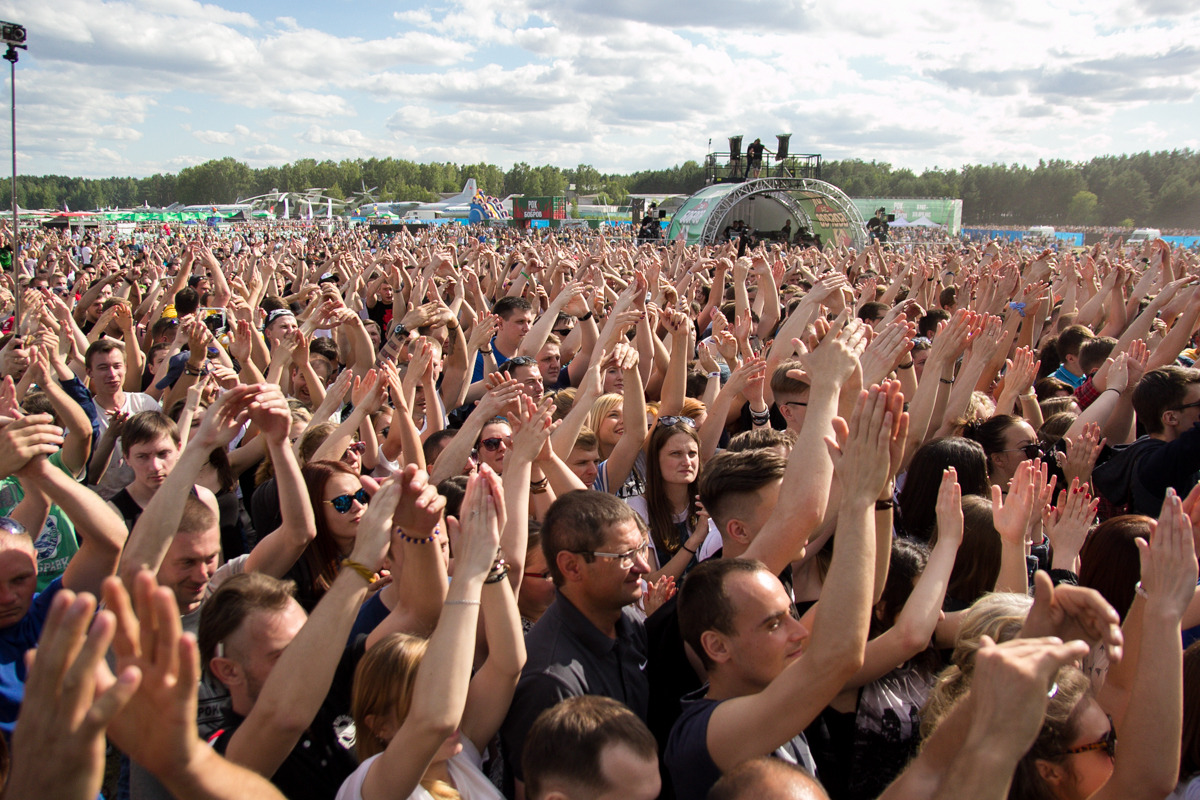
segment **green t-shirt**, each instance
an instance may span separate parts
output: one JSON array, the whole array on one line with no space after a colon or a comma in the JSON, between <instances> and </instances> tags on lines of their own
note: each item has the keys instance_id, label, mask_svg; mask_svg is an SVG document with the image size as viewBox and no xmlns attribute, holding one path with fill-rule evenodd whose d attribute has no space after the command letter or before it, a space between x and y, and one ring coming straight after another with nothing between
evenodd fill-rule
<instances>
[{"instance_id":1,"label":"green t-shirt","mask_svg":"<svg viewBox=\"0 0 1200 800\"><path fill-rule=\"evenodd\" d=\"M44 526L34 542L38 558L38 591L44 590L49 583L62 575L71 559L79 549L79 544L73 523L59 507L52 504ZM7 516L24 498L25 492L16 476L10 476L0 480L0 516ZM69 470L63 465L61 450L49 456L49 462L70 476Z\"/></svg>"}]
</instances>

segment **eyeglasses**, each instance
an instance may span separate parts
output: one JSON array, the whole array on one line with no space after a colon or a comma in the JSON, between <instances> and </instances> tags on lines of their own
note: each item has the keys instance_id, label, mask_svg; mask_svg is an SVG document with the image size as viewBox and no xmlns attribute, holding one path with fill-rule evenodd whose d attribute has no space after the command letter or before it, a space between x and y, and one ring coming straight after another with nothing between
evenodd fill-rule
<instances>
[{"instance_id":1,"label":"eyeglasses","mask_svg":"<svg viewBox=\"0 0 1200 800\"><path fill-rule=\"evenodd\" d=\"M1182 411L1192 408L1200 408L1200 401L1185 404L1177 407L1173 410Z\"/></svg>"},{"instance_id":2,"label":"eyeglasses","mask_svg":"<svg viewBox=\"0 0 1200 800\"><path fill-rule=\"evenodd\" d=\"M361 488L353 494L345 494L337 496L329 500L324 501L334 507L335 511L341 514L346 514L352 509L354 500L363 506L367 506L369 502L370 497L366 490Z\"/></svg>"},{"instance_id":3,"label":"eyeglasses","mask_svg":"<svg viewBox=\"0 0 1200 800\"><path fill-rule=\"evenodd\" d=\"M1062 756L1098 751L1104 751L1110 758L1114 758L1117 740L1117 736L1112 720L1111 716L1108 716L1109 728L1107 732L1103 738L1095 742L1069 749L1056 754Z\"/></svg>"},{"instance_id":4,"label":"eyeglasses","mask_svg":"<svg viewBox=\"0 0 1200 800\"><path fill-rule=\"evenodd\" d=\"M1044 452L1040 444L1036 443L1031 443L1015 448L997 451L999 452L1022 452L1027 459L1036 459L1043 456Z\"/></svg>"},{"instance_id":5,"label":"eyeglasses","mask_svg":"<svg viewBox=\"0 0 1200 800\"><path fill-rule=\"evenodd\" d=\"M782 405L803 407L807 407L807 402L799 401L783 401Z\"/></svg>"},{"instance_id":6,"label":"eyeglasses","mask_svg":"<svg viewBox=\"0 0 1200 800\"><path fill-rule=\"evenodd\" d=\"M602 558L614 560L620 568L631 568L637 559L645 559L649 549L649 541L644 541L638 547L622 553L612 553L597 551L571 551L583 556L589 560L593 558Z\"/></svg>"},{"instance_id":7,"label":"eyeglasses","mask_svg":"<svg viewBox=\"0 0 1200 800\"><path fill-rule=\"evenodd\" d=\"M659 425L666 426L672 426L678 424L683 424L693 429L697 429L697 423L692 418L685 416L664 416L657 419Z\"/></svg>"},{"instance_id":8,"label":"eyeglasses","mask_svg":"<svg viewBox=\"0 0 1200 800\"><path fill-rule=\"evenodd\" d=\"M496 452L500 447L503 444L506 448L511 447L512 443L510 438L491 437L491 438L481 440L480 445L489 452Z\"/></svg>"},{"instance_id":9,"label":"eyeglasses","mask_svg":"<svg viewBox=\"0 0 1200 800\"><path fill-rule=\"evenodd\" d=\"M527 578L534 578L548 581L552 581L553 579L552 575L548 572L537 572L527 571L522 574Z\"/></svg>"}]
</instances>

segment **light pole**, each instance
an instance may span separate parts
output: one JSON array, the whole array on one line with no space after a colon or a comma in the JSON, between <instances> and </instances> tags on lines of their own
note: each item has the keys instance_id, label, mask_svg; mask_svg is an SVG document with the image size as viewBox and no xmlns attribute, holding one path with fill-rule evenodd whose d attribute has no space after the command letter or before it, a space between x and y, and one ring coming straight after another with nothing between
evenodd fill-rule
<instances>
[{"instance_id":1,"label":"light pole","mask_svg":"<svg viewBox=\"0 0 1200 800\"><path fill-rule=\"evenodd\" d=\"M0 21L0 38L8 47L3 57L10 63L11 73L10 83L11 93L12 159L11 204L13 222L12 257L12 265L14 292L14 331L20 323L21 305L21 293L19 281L19 218L17 202L17 189L16 185L17 173L15 75L15 67L19 58L18 49L27 50L26 39L26 29L19 24Z\"/></svg>"}]
</instances>

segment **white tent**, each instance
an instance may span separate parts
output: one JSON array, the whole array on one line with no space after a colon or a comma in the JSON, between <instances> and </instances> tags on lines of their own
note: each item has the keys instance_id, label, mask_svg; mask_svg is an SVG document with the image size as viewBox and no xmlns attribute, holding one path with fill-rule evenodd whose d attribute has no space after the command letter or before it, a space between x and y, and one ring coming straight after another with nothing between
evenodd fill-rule
<instances>
[{"instance_id":1,"label":"white tent","mask_svg":"<svg viewBox=\"0 0 1200 800\"><path fill-rule=\"evenodd\" d=\"M911 223L903 217L898 217L894 221L889 222L889 227L910 227L915 223Z\"/></svg>"},{"instance_id":2,"label":"white tent","mask_svg":"<svg viewBox=\"0 0 1200 800\"><path fill-rule=\"evenodd\" d=\"M913 222L909 223L909 226L914 227L944 227L934 222L929 217L923 215Z\"/></svg>"}]
</instances>

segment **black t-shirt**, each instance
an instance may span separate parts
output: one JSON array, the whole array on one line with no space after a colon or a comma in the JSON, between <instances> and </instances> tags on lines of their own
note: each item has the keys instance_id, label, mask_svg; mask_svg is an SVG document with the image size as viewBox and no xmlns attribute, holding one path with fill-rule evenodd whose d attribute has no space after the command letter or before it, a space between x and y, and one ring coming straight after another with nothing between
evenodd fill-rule
<instances>
[{"instance_id":1,"label":"black t-shirt","mask_svg":"<svg viewBox=\"0 0 1200 800\"><path fill-rule=\"evenodd\" d=\"M365 650L366 636L359 636L344 652L325 700L311 723L270 780L290 800L329 800L335 796L344 781L358 766L354 751L355 729L351 711L351 694L355 669ZM230 710L227 726L210 737L209 743L223 756L232 736L246 719Z\"/></svg>"}]
</instances>

